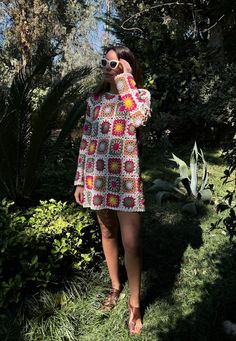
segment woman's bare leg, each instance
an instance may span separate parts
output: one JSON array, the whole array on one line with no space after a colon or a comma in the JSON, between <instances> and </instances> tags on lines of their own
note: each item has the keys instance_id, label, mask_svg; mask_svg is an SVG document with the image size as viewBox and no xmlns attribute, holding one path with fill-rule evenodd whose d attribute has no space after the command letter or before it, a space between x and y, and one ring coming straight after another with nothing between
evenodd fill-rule
<instances>
[{"instance_id":1,"label":"woman's bare leg","mask_svg":"<svg viewBox=\"0 0 236 341\"><path fill-rule=\"evenodd\" d=\"M102 244L105 257L107 263L108 269L112 284L112 288L119 289L121 285L119 277L119 256L118 241L119 221L116 212L112 210L107 209L103 209L96 212L101 231L102 239Z\"/></svg>"},{"instance_id":2,"label":"woman's bare leg","mask_svg":"<svg viewBox=\"0 0 236 341\"><path fill-rule=\"evenodd\" d=\"M118 220L119 218L122 240L125 252L125 263L129 284L130 293L129 304L129 320L128 325L131 335L140 334L142 327L142 323L140 309L140 295L141 273L141 259L142 257L141 252L140 241L141 219L139 212L117 212Z\"/></svg>"},{"instance_id":3,"label":"woman's bare leg","mask_svg":"<svg viewBox=\"0 0 236 341\"><path fill-rule=\"evenodd\" d=\"M118 211L117 214L119 220L121 232L122 240L125 252L125 264L129 283L130 293L130 302L132 306L139 307L140 305L140 295L141 273L141 261L142 257L141 253L140 236L141 224L141 220L140 213L136 212L122 212Z\"/></svg>"}]
</instances>

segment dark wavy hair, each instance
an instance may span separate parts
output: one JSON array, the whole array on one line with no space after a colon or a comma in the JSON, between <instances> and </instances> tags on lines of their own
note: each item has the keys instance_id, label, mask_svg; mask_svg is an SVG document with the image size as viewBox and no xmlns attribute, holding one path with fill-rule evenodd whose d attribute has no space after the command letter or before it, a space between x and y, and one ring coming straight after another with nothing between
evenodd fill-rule
<instances>
[{"instance_id":1,"label":"dark wavy hair","mask_svg":"<svg viewBox=\"0 0 236 341\"><path fill-rule=\"evenodd\" d=\"M139 63L134 55L128 47L121 45L114 45L116 46L111 46L107 48L104 52L104 56L111 50L115 51L118 57L118 59L123 59L127 61L130 65L132 69L132 73L138 88L142 88L142 78L141 71ZM109 91L110 89L110 84L106 81L105 80L100 84L99 84L94 93L95 95L99 95Z\"/></svg>"}]
</instances>

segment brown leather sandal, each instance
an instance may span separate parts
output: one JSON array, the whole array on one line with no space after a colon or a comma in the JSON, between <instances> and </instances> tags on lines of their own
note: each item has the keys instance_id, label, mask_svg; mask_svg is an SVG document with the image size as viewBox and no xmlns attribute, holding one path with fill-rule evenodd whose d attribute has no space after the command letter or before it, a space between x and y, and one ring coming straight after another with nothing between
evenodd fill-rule
<instances>
[{"instance_id":1,"label":"brown leather sandal","mask_svg":"<svg viewBox=\"0 0 236 341\"><path fill-rule=\"evenodd\" d=\"M110 292L106 298L102 306L102 311L107 311L105 312L111 311L113 307L114 307L119 296L120 296L121 290L113 288L112 288Z\"/></svg>"},{"instance_id":2,"label":"brown leather sandal","mask_svg":"<svg viewBox=\"0 0 236 341\"><path fill-rule=\"evenodd\" d=\"M129 313L129 317L128 326L130 333L131 336L133 336L141 333L142 326L141 317L140 307L135 307L131 305L130 300L128 301ZM141 321L137 323L137 320L139 320Z\"/></svg>"}]
</instances>

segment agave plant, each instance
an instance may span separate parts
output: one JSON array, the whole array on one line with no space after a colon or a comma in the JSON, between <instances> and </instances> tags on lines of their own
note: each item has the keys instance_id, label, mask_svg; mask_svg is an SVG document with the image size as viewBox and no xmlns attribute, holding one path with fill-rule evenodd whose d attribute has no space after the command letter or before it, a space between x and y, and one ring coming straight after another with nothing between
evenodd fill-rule
<instances>
[{"instance_id":1,"label":"agave plant","mask_svg":"<svg viewBox=\"0 0 236 341\"><path fill-rule=\"evenodd\" d=\"M60 80L53 84L38 106L34 107L32 99L33 90L38 87L47 69L52 63L52 56L44 55L40 55L35 63L33 59L16 74L9 89L6 92L0 91L0 195L5 196L16 201L25 198L29 198L33 190L37 183L38 176L42 170L46 161L45 156L45 147L48 141L54 123L62 108L65 98L71 90L82 96L75 101L73 108L68 114L65 124L57 141L55 141L55 148L58 149L63 142L68 133L73 127L85 108L80 104L84 102L83 97L87 95L83 85L83 81L91 69L85 67L73 70L67 74Z\"/></svg>"},{"instance_id":2,"label":"agave plant","mask_svg":"<svg viewBox=\"0 0 236 341\"><path fill-rule=\"evenodd\" d=\"M196 214L198 205L201 205L202 203L211 202L212 198L212 192L210 188L206 188L207 184L208 176L208 168L204 156L203 152L200 148L200 154L198 150L196 142L195 142L190 158L190 170L185 162L172 153L172 157L174 157L169 160L176 162L179 167L179 173L180 175L173 183L159 179L155 179L149 191L157 191L156 197L157 201L161 205L164 199L174 197L183 199L188 198L190 202L189 202L182 207L183 211L188 211L188 212ZM202 160L202 173L201 184L198 186L199 173L198 158L200 156ZM192 176L189 179L189 173Z\"/></svg>"}]
</instances>

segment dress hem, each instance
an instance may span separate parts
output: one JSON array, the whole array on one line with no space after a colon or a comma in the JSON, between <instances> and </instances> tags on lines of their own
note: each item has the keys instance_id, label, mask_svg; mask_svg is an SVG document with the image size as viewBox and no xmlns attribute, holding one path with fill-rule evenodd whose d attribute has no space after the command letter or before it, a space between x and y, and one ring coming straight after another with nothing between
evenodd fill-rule
<instances>
[{"instance_id":1,"label":"dress hem","mask_svg":"<svg viewBox=\"0 0 236 341\"><path fill-rule=\"evenodd\" d=\"M84 204L83 208L91 208L89 209L97 211L100 210L105 209L109 209L117 211L126 212L145 212L145 209L141 210L143 209L137 209L133 210L127 209L121 209L117 207L118 208L112 207L105 207L99 208L92 206L94 207L88 206L90 205L86 206Z\"/></svg>"}]
</instances>

